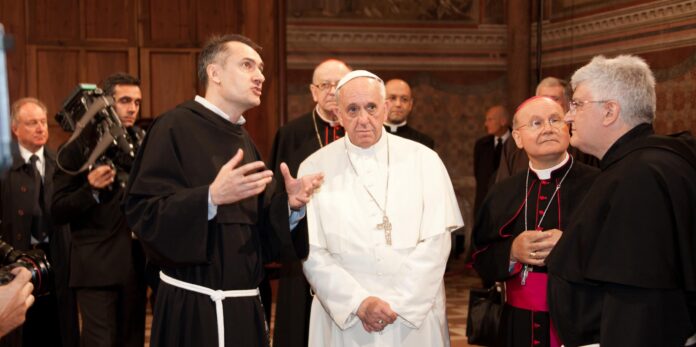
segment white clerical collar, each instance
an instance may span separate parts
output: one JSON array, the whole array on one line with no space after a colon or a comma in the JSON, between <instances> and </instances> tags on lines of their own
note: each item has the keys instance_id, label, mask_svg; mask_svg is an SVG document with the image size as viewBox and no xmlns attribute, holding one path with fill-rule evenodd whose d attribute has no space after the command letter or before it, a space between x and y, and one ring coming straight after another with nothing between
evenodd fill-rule
<instances>
[{"instance_id":1,"label":"white clerical collar","mask_svg":"<svg viewBox=\"0 0 696 347\"><path fill-rule=\"evenodd\" d=\"M405 120L398 124L394 124L387 121L383 124L388 127L390 132L395 133L398 129L398 128L406 125L407 123L407 121Z\"/></svg>"},{"instance_id":2,"label":"white clerical collar","mask_svg":"<svg viewBox=\"0 0 696 347\"><path fill-rule=\"evenodd\" d=\"M544 180L550 179L553 171L558 169L566 164L570 158L568 153L566 151L564 159L558 164L550 168L546 169L534 169L530 160L529 166L532 171L535 172L539 179Z\"/></svg>"},{"instance_id":3,"label":"white clerical collar","mask_svg":"<svg viewBox=\"0 0 696 347\"><path fill-rule=\"evenodd\" d=\"M380 138L376 143L371 146L367 148L362 148L353 144L352 143L347 135L343 137L347 147L347 148L350 153L354 153L360 155L372 155L377 154L381 156L382 152L386 153L387 147L387 136L390 135L386 132L382 131Z\"/></svg>"},{"instance_id":4,"label":"white clerical collar","mask_svg":"<svg viewBox=\"0 0 696 347\"><path fill-rule=\"evenodd\" d=\"M329 124L332 127L334 127L340 124L338 120L329 120L325 118L325 117L320 110L318 103L315 107L316 114L325 122Z\"/></svg>"},{"instance_id":5,"label":"white clerical collar","mask_svg":"<svg viewBox=\"0 0 696 347\"><path fill-rule=\"evenodd\" d=\"M42 177L44 173L44 167L45 163L44 156L44 146L40 147L40 149L33 153L29 150L23 147L22 145L18 144L20 155L23 159L25 163L30 163L30 159L32 155L36 155L38 157L38 161L39 165L37 167Z\"/></svg>"},{"instance_id":6,"label":"white clerical collar","mask_svg":"<svg viewBox=\"0 0 696 347\"><path fill-rule=\"evenodd\" d=\"M196 95L194 100L199 103L206 108L225 119L225 120L230 121L230 117L223 111L215 105L203 97ZM235 124L242 125L247 122L242 114Z\"/></svg>"}]
</instances>

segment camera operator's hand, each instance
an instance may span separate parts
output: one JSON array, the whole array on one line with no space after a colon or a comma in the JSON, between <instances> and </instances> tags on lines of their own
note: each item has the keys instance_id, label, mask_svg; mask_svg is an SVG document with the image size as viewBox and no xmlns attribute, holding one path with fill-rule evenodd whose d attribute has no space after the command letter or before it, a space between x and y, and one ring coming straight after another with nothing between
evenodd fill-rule
<instances>
[{"instance_id":1,"label":"camera operator's hand","mask_svg":"<svg viewBox=\"0 0 696 347\"><path fill-rule=\"evenodd\" d=\"M27 309L33 304L35 298L31 294L33 290L33 286L31 282L31 274L28 270L19 267L12 270L12 272L16 277L8 284L0 287L0 337L4 336L20 325L25 321Z\"/></svg>"},{"instance_id":2,"label":"camera operator's hand","mask_svg":"<svg viewBox=\"0 0 696 347\"><path fill-rule=\"evenodd\" d=\"M108 186L113 183L116 175L116 171L111 167L107 165L101 165L91 170L87 176L90 186L95 189L102 189Z\"/></svg>"},{"instance_id":3,"label":"camera operator's hand","mask_svg":"<svg viewBox=\"0 0 696 347\"><path fill-rule=\"evenodd\" d=\"M243 152L240 148L233 158L224 165L223 165L214 181L210 186L210 194L213 204L217 205L230 204L261 193L271 181L273 174L271 170L262 170L266 167L262 161L258 161L250 163L237 167L243 158Z\"/></svg>"}]
</instances>

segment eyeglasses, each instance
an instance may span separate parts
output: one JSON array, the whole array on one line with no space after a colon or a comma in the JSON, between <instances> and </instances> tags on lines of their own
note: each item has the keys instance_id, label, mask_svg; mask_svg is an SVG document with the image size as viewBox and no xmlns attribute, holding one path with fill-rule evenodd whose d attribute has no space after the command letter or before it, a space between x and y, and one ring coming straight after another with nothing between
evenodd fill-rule
<instances>
[{"instance_id":1,"label":"eyeglasses","mask_svg":"<svg viewBox=\"0 0 696 347\"><path fill-rule=\"evenodd\" d=\"M547 124L552 128L559 129L566 125L563 119L559 117L553 117L546 120L541 119L537 118L530 120L527 124L523 124L515 129L520 129L527 126L529 130L534 131L540 131Z\"/></svg>"},{"instance_id":2,"label":"eyeglasses","mask_svg":"<svg viewBox=\"0 0 696 347\"><path fill-rule=\"evenodd\" d=\"M574 99L569 102L569 113L573 113L574 114L577 110L578 109L589 103L605 103L611 100L594 100L596 101L590 100L574 100Z\"/></svg>"},{"instance_id":3,"label":"eyeglasses","mask_svg":"<svg viewBox=\"0 0 696 347\"><path fill-rule=\"evenodd\" d=\"M326 91L336 87L339 81L332 81L334 82L328 81L322 81L321 83L317 84L311 84L316 87L320 90L322 91Z\"/></svg>"}]
</instances>

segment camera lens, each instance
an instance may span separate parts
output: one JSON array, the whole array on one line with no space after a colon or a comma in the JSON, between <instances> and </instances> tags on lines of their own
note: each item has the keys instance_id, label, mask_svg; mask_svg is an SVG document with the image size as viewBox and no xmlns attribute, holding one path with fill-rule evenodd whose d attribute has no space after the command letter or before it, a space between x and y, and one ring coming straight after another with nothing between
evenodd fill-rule
<instances>
[{"instance_id":1,"label":"camera lens","mask_svg":"<svg viewBox=\"0 0 696 347\"><path fill-rule=\"evenodd\" d=\"M26 269L31 273L32 277L31 281L34 287L33 295L38 296L48 294L52 273L50 264L47 259L45 253L41 250L20 251L14 249L8 244L0 240L0 263L5 266L0 269L0 285L4 285L12 281L15 276L10 272L17 267L22 267Z\"/></svg>"}]
</instances>

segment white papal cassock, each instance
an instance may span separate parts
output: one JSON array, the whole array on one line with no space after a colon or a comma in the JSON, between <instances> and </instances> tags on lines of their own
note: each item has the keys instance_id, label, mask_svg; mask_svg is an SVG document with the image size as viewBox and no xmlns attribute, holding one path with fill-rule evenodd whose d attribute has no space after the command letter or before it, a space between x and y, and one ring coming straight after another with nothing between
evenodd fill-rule
<instances>
[{"instance_id":1,"label":"white papal cassock","mask_svg":"<svg viewBox=\"0 0 696 347\"><path fill-rule=\"evenodd\" d=\"M463 222L448 173L437 154L421 144L382 132L381 140L366 150L350 144L347 136L326 146L309 157L301 164L298 176L323 171L326 180L307 206L310 253L303 265L304 272L315 293L310 317L309 346L450 346L445 307L445 293L443 276L451 245L450 232L462 226ZM388 302L399 318L380 333L367 333L356 314L359 304L370 295ZM366 186L380 205L384 206L388 172L388 188L387 215L393 226L391 247L386 243L384 231L376 226L382 222L382 212L366 191ZM351 167L347 154L351 159L358 174Z\"/></svg>"}]
</instances>

